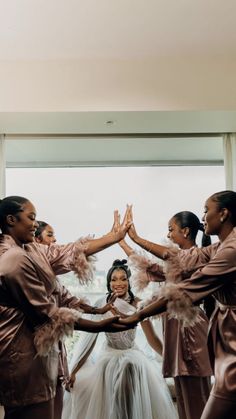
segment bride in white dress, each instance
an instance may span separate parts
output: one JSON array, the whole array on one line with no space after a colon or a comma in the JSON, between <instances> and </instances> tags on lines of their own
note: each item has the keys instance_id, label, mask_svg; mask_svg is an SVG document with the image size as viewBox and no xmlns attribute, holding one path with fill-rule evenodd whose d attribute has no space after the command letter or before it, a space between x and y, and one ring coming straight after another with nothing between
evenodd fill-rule
<instances>
[{"instance_id":1,"label":"bride in white dress","mask_svg":"<svg viewBox=\"0 0 236 419\"><path fill-rule=\"evenodd\" d=\"M95 362L91 354L96 344L98 334L81 333L79 340L75 347L70 368L72 373L67 388L70 391L65 394L62 419L177 419L177 414L166 383L161 374L161 368L156 360L148 358L138 347L135 343L136 328L127 331L105 334L105 341L100 348L100 353ZM108 300L114 291L118 296L114 303L115 308L124 314L131 314L135 312L138 299L134 297L129 284L130 271L125 261L116 260L107 275ZM142 327L149 343L156 351L161 352L162 345L153 328L152 324L150 320L142 322ZM99 305L103 305L105 298L99 300ZM102 317L112 315L112 313L107 313Z\"/></svg>"}]
</instances>

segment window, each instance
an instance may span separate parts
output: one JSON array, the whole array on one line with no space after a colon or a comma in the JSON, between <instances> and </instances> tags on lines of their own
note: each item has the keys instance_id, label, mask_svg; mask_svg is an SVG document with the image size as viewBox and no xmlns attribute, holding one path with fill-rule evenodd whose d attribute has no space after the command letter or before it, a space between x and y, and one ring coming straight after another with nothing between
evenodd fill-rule
<instances>
[{"instance_id":1,"label":"window","mask_svg":"<svg viewBox=\"0 0 236 419\"><path fill-rule=\"evenodd\" d=\"M123 215L127 203L133 204L135 225L139 234L144 237L153 241L162 242L166 239L168 221L174 213L183 210L191 210L201 217L205 199L214 192L224 189L224 166L159 166L157 167L115 167L81 168L8 168L6 173L7 187L7 195L22 195L30 199L36 207L38 219L46 221L54 227L58 242L63 243L75 240L80 237L90 234L98 237L109 231L113 222L113 210L118 208ZM89 293L92 301L105 291L105 276L114 259L126 257L118 245L115 245L97 254L97 272L96 287L78 288L78 284L72 279L74 274L68 274L64 280L67 286L74 292L85 294Z\"/></svg>"}]
</instances>

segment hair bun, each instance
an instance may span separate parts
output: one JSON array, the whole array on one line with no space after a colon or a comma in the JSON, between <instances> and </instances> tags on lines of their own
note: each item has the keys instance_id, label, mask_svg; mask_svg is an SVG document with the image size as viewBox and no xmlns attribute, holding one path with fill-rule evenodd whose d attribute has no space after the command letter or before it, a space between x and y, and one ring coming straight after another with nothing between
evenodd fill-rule
<instances>
[{"instance_id":1,"label":"hair bun","mask_svg":"<svg viewBox=\"0 0 236 419\"><path fill-rule=\"evenodd\" d=\"M122 260L117 259L114 261L112 266L114 267L118 267L123 266L127 264L127 260L126 259L122 259Z\"/></svg>"}]
</instances>

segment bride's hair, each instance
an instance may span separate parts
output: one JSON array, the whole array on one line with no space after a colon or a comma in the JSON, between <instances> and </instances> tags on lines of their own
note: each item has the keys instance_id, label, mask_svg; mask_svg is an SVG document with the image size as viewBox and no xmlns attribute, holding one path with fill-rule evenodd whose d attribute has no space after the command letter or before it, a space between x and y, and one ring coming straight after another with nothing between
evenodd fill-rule
<instances>
[{"instance_id":1,"label":"bride's hair","mask_svg":"<svg viewBox=\"0 0 236 419\"><path fill-rule=\"evenodd\" d=\"M107 275L107 291L108 289L107 302L108 302L111 296L112 292L110 285L112 273L116 270L123 270L126 274L128 282L128 291L130 298L130 303L132 303L134 301L135 297L132 291L131 290L129 279L131 275L131 272L127 264L127 260L125 259L121 259L123 260L116 259L113 263L111 268L108 270Z\"/></svg>"}]
</instances>

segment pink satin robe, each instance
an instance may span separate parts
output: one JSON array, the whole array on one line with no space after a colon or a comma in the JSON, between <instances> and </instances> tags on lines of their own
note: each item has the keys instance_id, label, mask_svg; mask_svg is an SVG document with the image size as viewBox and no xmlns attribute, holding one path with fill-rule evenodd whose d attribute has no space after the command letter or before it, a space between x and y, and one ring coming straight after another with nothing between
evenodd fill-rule
<instances>
[{"instance_id":1,"label":"pink satin robe","mask_svg":"<svg viewBox=\"0 0 236 419\"><path fill-rule=\"evenodd\" d=\"M214 397L230 400L236 403L236 229L235 227L225 240L202 249L197 248L191 251L180 251L179 255L181 264L191 271L192 262L191 258L195 258L196 262L201 265L198 270L194 272L190 278L180 282L179 287L191 298L193 302L199 301L208 295L213 294L217 302L217 306L211 320L210 329L210 336L211 358L214 364L215 382L212 392Z\"/></svg>"},{"instance_id":2,"label":"pink satin robe","mask_svg":"<svg viewBox=\"0 0 236 419\"><path fill-rule=\"evenodd\" d=\"M0 404L7 406L21 406L43 402L54 397L58 377L59 365L59 350L57 342L46 356L37 355L34 343L35 332L47 323L51 324L51 320L59 307L79 308L79 300L69 294L59 283L56 278L56 274L62 274L75 269L78 262L78 255L81 251L77 242L62 246L54 244L48 247L32 243L22 248L18 246L10 236L0 235ZM61 375L66 372L60 371Z\"/></svg>"}]
</instances>

